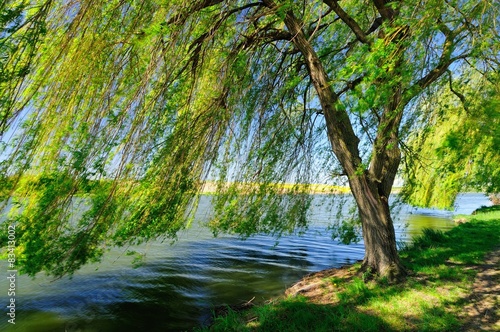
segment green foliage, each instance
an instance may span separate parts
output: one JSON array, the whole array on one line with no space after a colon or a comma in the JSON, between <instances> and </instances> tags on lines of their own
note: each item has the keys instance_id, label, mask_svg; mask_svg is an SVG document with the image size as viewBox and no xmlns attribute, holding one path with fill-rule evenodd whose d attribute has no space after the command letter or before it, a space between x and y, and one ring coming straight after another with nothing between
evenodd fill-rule
<instances>
[{"instance_id":1,"label":"green foliage","mask_svg":"<svg viewBox=\"0 0 500 332\"><path fill-rule=\"evenodd\" d=\"M337 213L336 219L328 228L332 233L332 239L336 239L345 244L355 243L360 241L361 229L361 222L355 205L354 204L349 207L347 214L340 208Z\"/></svg>"},{"instance_id":2,"label":"green foliage","mask_svg":"<svg viewBox=\"0 0 500 332\"><path fill-rule=\"evenodd\" d=\"M424 229L421 235L415 239L414 239L412 244L414 248L421 248L419 249L429 248L435 246L439 246L439 243L442 243L446 238L444 232L440 231L441 230Z\"/></svg>"},{"instance_id":3,"label":"green foliage","mask_svg":"<svg viewBox=\"0 0 500 332\"><path fill-rule=\"evenodd\" d=\"M48 11L50 7L50 1L41 1L35 4L28 1L17 1L7 0L0 3L0 136L6 130L8 121L13 118L15 112L19 111L15 109L16 97L20 92L22 83L33 67L33 61L39 49L40 44L47 30L45 20Z\"/></svg>"},{"instance_id":4,"label":"green foliage","mask_svg":"<svg viewBox=\"0 0 500 332\"><path fill-rule=\"evenodd\" d=\"M407 262L407 264L413 271L418 272L422 271L432 276L433 280L438 281L440 276L448 275L452 279L466 279L471 280L471 271L468 272L458 266L458 270L450 270L450 264L479 264L483 259L486 252L493 250L500 240L497 230L500 213L496 212L487 212L468 217L470 221L455 228L451 231L444 233L428 230L421 236L414 240L413 245L402 251L401 255Z\"/></svg>"},{"instance_id":5,"label":"green foliage","mask_svg":"<svg viewBox=\"0 0 500 332\"><path fill-rule=\"evenodd\" d=\"M490 207L483 206L480 208L476 209L473 213L474 214L488 212L500 211L500 205L494 205L492 206L488 206Z\"/></svg>"},{"instance_id":6,"label":"green foliage","mask_svg":"<svg viewBox=\"0 0 500 332\"><path fill-rule=\"evenodd\" d=\"M377 172L370 181L383 181L389 171L387 164L390 153L399 154L398 144L407 132L415 128L410 106L416 98L439 81L446 68L466 63L487 74L498 69L498 8L486 2L455 4L443 1L390 3L398 10L377 7L374 2L344 1L210 1L116 0L103 2L50 0L46 1L3 1L0 16L0 109L0 175L2 204L14 196L19 206L8 211L7 222L15 222L20 230L19 247L22 252L24 271L32 275L43 270L58 276L73 272L84 263L97 260L109 246L137 243L160 237L174 239L178 231L189 226L205 182L216 181L215 216L207 225L216 233L227 232L246 237L256 233L279 235L307 228L307 211L310 205L309 184L347 181L330 178L337 164L330 140L352 132L350 138L332 145L336 153L348 148L350 155L341 160L342 173L348 170L360 177ZM338 236L346 241L354 241L359 219L355 215ZM322 88L312 76L311 65L319 65L324 71ZM443 149L457 148L457 137L451 135ZM291 20L299 24L301 36L291 34ZM300 36L311 53L307 57L297 43ZM323 91L328 91L332 101L318 100ZM483 155L494 154L487 143L483 148ZM333 112L329 123L321 116ZM338 19L343 11L351 19ZM329 10L337 3L342 11Z\"/></svg>"},{"instance_id":7,"label":"green foliage","mask_svg":"<svg viewBox=\"0 0 500 332\"><path fill-rule=\"evenodd\" d=\"M475 74L461 90L465 92L466 104L461 103L458 97L447 88L442 90L438 100L421 106L426 109L424 114L425 118L422 128L414 133L410 141L410 146L414 155L409 155L405 169L406 183L402 193L411 204L419 206L451 207L457 194L464 190L476 190L491 193L500 192L500 156L496 151L500 141L500 91L498 87L498 74L491 76L489 80L481 79Z\"/></svg>"}]
</instances>

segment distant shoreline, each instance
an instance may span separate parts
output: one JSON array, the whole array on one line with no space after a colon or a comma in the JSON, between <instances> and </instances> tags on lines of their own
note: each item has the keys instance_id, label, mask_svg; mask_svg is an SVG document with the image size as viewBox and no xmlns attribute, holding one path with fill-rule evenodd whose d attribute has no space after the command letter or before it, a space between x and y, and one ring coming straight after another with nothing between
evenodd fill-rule
<instances>
[{"instance_id":1,"label":"distant shoreline","mask_svg":"<svg viewBox=\"0 0 500 332\"><path fill-rule=\"evenodd\" d=\"M301 184L285 183L283 184L272 184L269 186L276 186L276 188L284 193L290 192L294 190L300 190L305 189L303 187L309 187L306 193L313 194L344 194L351 193L350 188L346 186L342 186L323 184ZM203 194L216 194L217 192L218 183L213 181L207 181L203 186L201 192ZM238 185L240 185L241 189L250 188L254 187L258 185L257 183L242 183ZM227 185L234 185L234 183L227 183Z\"/></svg>"},{"instance_id":2,"label":"distant shoreline","mask_svg":"<svg viewBox=\"0 0 500 332\"><path fill-rule=\"evenodd\" d=\"M302 186L309 186L307 193L312 194L321 194L325 195L332 194L349 194L352 192L348 186L343 186L324 184L300 184L287 183L283 184L276 184L274 185L285 193L298 189ZM218 183L214 181L207 181L203 186L201 192L203 194L217 194L217 189ZM393 187L391 193L396 194L400 193L403 187ZM246 186L250 188L257 185L257 183L251 184L253 183L247 184L242 183L241 185L242 187ZM229 185L234 183L228 183Z\"/></svg>"}]
</instances>

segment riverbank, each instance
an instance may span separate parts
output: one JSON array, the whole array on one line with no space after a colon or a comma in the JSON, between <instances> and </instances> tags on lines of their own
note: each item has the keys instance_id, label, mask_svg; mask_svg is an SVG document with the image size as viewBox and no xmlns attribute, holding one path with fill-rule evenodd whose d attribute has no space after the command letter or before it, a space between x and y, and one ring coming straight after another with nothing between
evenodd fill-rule
<instances>
[{"instance_id":1,"label":"riverbank","mask_svg":"<svg viewBox=\"0 0 500 332\"><path fill-rule=\"evenodd\" d=\"M358 275L359 264L347 267L319 272L308 276L288 289L285 296L242 312L229 311L227 315L217 317L213 325L205 330L216 331L453 331L500 330L498 323L500 315L499 296L500 216L500 211L485 209L472 216L461 216L462 223L448 232L426 231L401 253L401 259L411 273L403 284L390 284L385 280L365 280L368 276Z\"/></svg>"}]
</instances>

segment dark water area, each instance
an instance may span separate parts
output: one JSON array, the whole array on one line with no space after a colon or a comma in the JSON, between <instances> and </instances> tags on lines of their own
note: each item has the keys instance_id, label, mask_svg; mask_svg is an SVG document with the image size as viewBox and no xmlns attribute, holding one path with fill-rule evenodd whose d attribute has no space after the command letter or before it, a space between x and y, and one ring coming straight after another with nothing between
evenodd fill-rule
<instances>
[{"instance_id":1,"label":"dark water area","mask_svg":"<svg viewBox=\"0 0 500 332\"><path fill-rule=\"evenodd\" d=\"M111 250L99 264L84 267L71 278L65 278L55 281L42 275L33 280L25 276L16 276L16 326L8 324L7 307L10 299L7 262L0 262L0 269L5 277L0 278L0 303L4 306L3 316L0 320L0 331L188 331L209 321L214 306L237 304L253 299L256 303L280 295L289 286L308 273L352 263L363 258L363 242L344 246L333 240L325 227L336 214L336 209L322 201L324 197L319 196L315 199L311 213L311 226L302 236L292 235L277 239L266 236L256 236L243 241L231 236L213 238L210 232L202 226L196 226L180 234L179 239L175 244L156 242L129 249L146 254L142 266L135 268L131 265L131 257L127 256L123 248ZM454 226L452 214L468 214L483 205L490 205L487 197L481 194L463 194L458 199L454 211L419 209L403 206L393 212L398 241L407 242L425 228L447 230ZM196 218L202 221L210 212L210 197L203 198Z\"/></svg>"}]
</instances>

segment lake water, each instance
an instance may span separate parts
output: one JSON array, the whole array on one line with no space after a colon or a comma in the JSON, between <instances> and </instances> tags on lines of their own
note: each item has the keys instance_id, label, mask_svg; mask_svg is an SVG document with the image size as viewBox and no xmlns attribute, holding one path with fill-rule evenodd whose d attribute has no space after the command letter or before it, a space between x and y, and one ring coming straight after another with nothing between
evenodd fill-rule
<instances>
[{"instance_id":1,"label":"lake water","mask_svg":"<svg viewBox=\"0 0 500 332\"><path fill-rule=\"evenodd\" d=\"M25 276L18 276L16 287L16 327L7 322L6 308L0 322L0 331L25 331L29 332L60 331L185 331L208 322L213 308L225 304L239 304L254 298L255 303L281 294L289 286L308 273L352 263L363 258L363 243L342 245L331 239L324 226L337 214L323 201L324 196L316 196L311 211L312 224L303 236L287 236L278 240L265 236L256 236L243 241L231 236L212 238L211 233L203 227L195 227L180 234L180 240L174 244L157 242L144 245L134 249L146 255L143 265L137 268L131 266L131 258L124 254L124 249L111 250L100 265L87 266L74 275L72 279L66 278L55 281L42 275L33 280ZM490 204L486 196L479 194L462 194L457 200L455 211L448 211L403 207L393 214L399 216L395 221L398 241L406 242L425 228L448 230L455 225L451 219L453 214L468 214L480 206ZM4 276L0 281L0 304L9 305L8 281ZM210 197L203 197L196 217L202 221L210 210ZM0 269L7 277L7 262L0 262Z\"/></svg>"}]
</instances>

